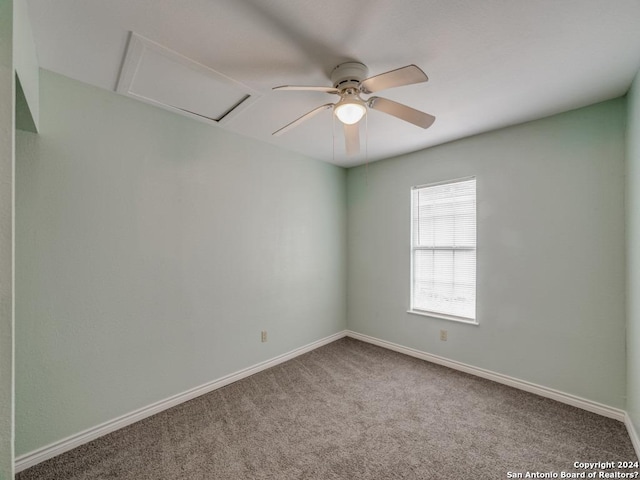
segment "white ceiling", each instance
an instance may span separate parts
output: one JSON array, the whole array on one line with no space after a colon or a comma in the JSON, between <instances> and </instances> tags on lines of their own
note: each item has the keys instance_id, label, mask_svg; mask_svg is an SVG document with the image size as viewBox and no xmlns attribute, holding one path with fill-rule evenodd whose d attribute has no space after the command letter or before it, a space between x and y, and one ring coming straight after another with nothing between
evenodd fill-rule
<instances>
[{"instance_id":1,"label":"white ceiling","mask_svg":"<svg viewBox=\"0 0 640 480\"><path fill-rule=\"evenodd\" d=\"M175 0L27 0L41 67L99 87L115 91L130 32L136 33L223 74L259 93L259 99L228 122L215 128L222 128L338 165L351 166L431 146L625 95L640 64L640 0ZM367 149L363 125L361 154L352 158L345 156L341 128L334 129L330 111L323 112L280 137L271 137L272 132L320 105L338 100L336 96L318 92L272 91L272 87L286 84L330 86L329 74L338 63L356 60L368 65L370 76L413 63L422 68L430 78L429 82L376 93L437 116L434 125L426 130L373 110L368 116Z\"/></svg>"}]
</instances>

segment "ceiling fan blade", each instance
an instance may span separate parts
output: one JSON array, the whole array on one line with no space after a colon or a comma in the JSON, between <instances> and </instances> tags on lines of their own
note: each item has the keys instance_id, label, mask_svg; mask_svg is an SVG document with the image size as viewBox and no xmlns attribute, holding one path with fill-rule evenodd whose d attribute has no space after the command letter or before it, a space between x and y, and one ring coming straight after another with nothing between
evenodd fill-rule
<instances>
[{"instance_id":1,"label":"ceiling fan blade","mask_svg":"<svg viewBox=\"0 0 640 480\"><path fill-rule=\"evenodd\" d=\"M425 129L431 126L435 120L435 117L431 115L391 100L379 97L371 97L367 102L369 107L375 110L378 110L391 115Z\"/></svg>"},{"instance_id":2,"label":"ceiling fan blade","mask_svg":"<svg viewBox=\"0 0 640 480\"><path fill-rule=\"evenodd\" d=\"M284 133L321 112L328 109L333 107L335 105L330 103L316 108L276 131L271 135L278 136Z\"/></svg>"},{"instance_id":3,"label":"ceiling fan blade","mask_svg":"<svg viewBox=\"0 0 640 480\"><path fill-rule=\"evenodd\" d=\"M348 125L350 124L344 124L344 131L346 150L347 155L351 156L356 155L360 152L360 140L359 123Z\"/></svg>"},{"instance_id":4,"label":"ceiling fan blade","mask_svg":"<svg viewBox=\"0 0 640 480\"><path fill-rule=\"evenodd\" d=\"M339 94L339 90L333 87L315 86L304 86L286 85L275 87L271 90L278 90L301 91L316 91L328 93L333 94Z\"/></svg>"},{"instance_id":5,"label":"ceiling fan blade","mask_svg":"<svg viewBox=\"0 0 640 480\"><path fill-rule=\"evenodd\" d=\"M412 64L407 66L368 78L364 80L360 83L360 89L363 93L368 94L391 88L419 83L428 81L428 77L420 68Z\"/></svg>"}]
</instances>

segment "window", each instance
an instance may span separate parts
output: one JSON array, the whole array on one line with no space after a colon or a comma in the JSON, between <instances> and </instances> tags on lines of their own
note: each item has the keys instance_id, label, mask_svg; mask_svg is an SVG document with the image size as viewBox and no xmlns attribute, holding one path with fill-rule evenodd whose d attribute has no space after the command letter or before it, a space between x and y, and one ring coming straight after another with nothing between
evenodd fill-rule
<instances>
[{"instance_id":1,"label":"window","mask_svg":"<svg viewBox=\"0 0 640 480\"><path fill-rule=\"evenodd\" d=\"M466 178L460 180L417 187L412 188L411 295L411 303L410 312L424 314L476 324L476 178Z\"/></svg>"}]
</instances>

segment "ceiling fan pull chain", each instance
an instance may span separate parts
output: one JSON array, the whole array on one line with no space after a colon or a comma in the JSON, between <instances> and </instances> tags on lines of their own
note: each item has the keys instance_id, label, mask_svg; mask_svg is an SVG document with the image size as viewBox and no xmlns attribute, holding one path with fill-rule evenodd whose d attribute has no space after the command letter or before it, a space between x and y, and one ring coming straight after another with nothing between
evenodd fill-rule
<instances>
[{"instance_id":1,"label":"ceiling fan pull chain","mask_svg":"<svg viewBox=\"0 0 640 480\"><path fill-rule=\"evenodd\" d=\"M368 131L368 115L366 115L365 118L365 186L368 187L368 176L369 166L368 145L369 138Z\"/></svg>"},{"instance_id":2,"label":"ceiling fan pull chain","mask_svg":"<svg viewBox=\"0 0 640 480\"><path fill-rule=\"evenodd\" d=\"M335 165L335 136L336 138L335 131L335 115L332 115L332 160Z\"/></svg>"}]
</instances>

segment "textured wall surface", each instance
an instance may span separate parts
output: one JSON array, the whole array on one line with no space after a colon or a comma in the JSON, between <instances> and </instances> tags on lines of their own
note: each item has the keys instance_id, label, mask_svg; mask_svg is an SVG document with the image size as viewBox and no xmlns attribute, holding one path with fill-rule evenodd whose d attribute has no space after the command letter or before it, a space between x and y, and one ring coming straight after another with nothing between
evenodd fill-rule
<instances>
[{"instance_id":1,"label":"textured wall surface","mask_svg":"<svg viewBox=\"0 0 640 480\"><path fill-rule=\"evenodd\" d=\"M13 479L13 314L13 222L14 136L14 82L12 30L13 20L13 0L0 0L0 479Z\"/></svg>"},{"instance_id":2,"label":"textured wall surface","mask_svg":"<svg viewBox=\"0 0 640 480\"><path fill-rule=\"evenodd\" d=\"M627 335L627 410L637 432L640 432L640 253L638 249L640 242L640 73L638 73L627 97L627 129L626 198L627 230Z\"/></svg>"},{"instance_id":3,"label":"textured wall surface","mask_svg":"<svg viewBox=\"0 0 640 480\"><path fill-rule=\"evenodd\" d=\"M343 330L346 326L346 175L343 169L231 134L216 128L43 70L40 80L40 135L22 132L17 136L16 367L16 451L20 455L119 416ZM268 330L268 343L260 343L260 330Z\"/></svg>"},{"instance_id":4,"label":"textured wall surface","mask_svg":"<svg viewBox=\"0 0 640 480\"><path fill-rule=\"evenodd\" d=\"M569 393L613 407L624 408L625 383L624 126L625 99L619 99L541 120L477 136L348 171L348 317L351 330ZM412 186L475 175L477 179L478 218L477 259L477 326L408 314L410 278L410 190ZM439 341L440 329L448 330L448 341Z\"/></svg>"}]
</instances>

